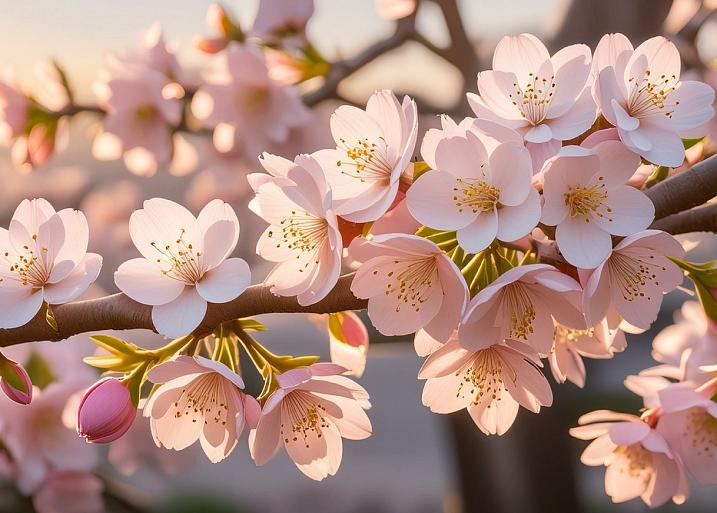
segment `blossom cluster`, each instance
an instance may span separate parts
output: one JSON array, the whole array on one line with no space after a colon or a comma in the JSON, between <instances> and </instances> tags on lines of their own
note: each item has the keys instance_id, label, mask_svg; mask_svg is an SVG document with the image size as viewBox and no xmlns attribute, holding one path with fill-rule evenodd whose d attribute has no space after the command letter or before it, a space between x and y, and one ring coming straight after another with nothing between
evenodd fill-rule
<instances>
[{"instance_id":1,"label":"blossom cluster","mask_svg":"<svg viewBox=\"0 0 717 513\"><path fill-rule=\"evenodd\" d=\"M635 47L621 34L606 34L593 51L585 45L571 45L551 55L534 35L505 36L496 47L491 68L477 76L477 92L467 96L475 115L457 122L446 115L419 139L417 104L383 89L371 95L364 108L343 104L330 116L331 146L291 159L266 151L257 159L263 171L246 176L254 195L248 207L267 224L256 245L256 254L274 265L262 282L270 295L289 297L306 309L330 300L344 268L354 269L349 291L365 304L370 324L384 336L413 336L417 355L426 358L417 378L425 380L422 401L431 411L444 414L466 409L482 433L502 436L513 424L521 407L534 413L553 404L553 391L543 371L546 361L556 382L585 386L585 358L608 359L626 348L625 332L644 332L655 322L664 296L682 284L686 273L707 272L684 261L685 249L673 235L651 228L656 210L647 195L644 169L679 168L685 160L685 139L701 137L713 114L714 90L702 82L680 79L681 59L674 44L659 35ZM141 256L120 264L113 277L121 293L150 310L153 329L172 341L157 349L146 349L107 333L91 337L102 350L85 362L108 373L87 389L72 412L78 435L93 443L117 442L136 426L139 408L158 447L180 451L198 442L209 460L216 463L231 455L247 429L250 458L262 466L283 447L300 471L316 481L336 473L341 463L343 439L358 440L371 436L369 393L349 377L364 373L369 332L354 311L331 311L327 321L333 362L318 362L315 356L275 355L248 333L267 328L253 319L231 319L214 326L209 314L238 299L250 286L252 272L245 260L231 256L239 244L240 223L232 206L215 198L196 215L178 203L154 197L130 215L129 236ZM277 38L305 64L303 78L317 64L302 31L312 10L296 1L292 15L276 20L261 8L249 35L217 8L210 9L208 20L221 37L200 40L202 50L221 54L221 65L192 90L157 27L151 31L142 55L111 59L97 88L107 115L94 145L97 156L122 159L139 174L151 174L179 150L175 128L187 118L180 100L190 95L192 115L212 130L216 148L255 155L286 140L310 118L288 75L280 82L268 61ZM602 411L583 416L573 436L595 440L582 456L587 465L607 464L606 489L616 502L640 496L650 506L687 500L687 475L705 484L717 477L717 384L713 326L701 316L699 325L680 324L655 340L655 358L663 364L625 382L644 397L646 410L641 417ZM89 228L83 213L70 209L57 212L46 200L23 200L0 239L0 330L46 323L60 335L55 312L82 295L99 275L103 258L88 251ZM37 390L21 365L3 356L0 362L0 383L8 398L33 408L51 389ZM264 382L260 391L246 390L243 374L252 364ZM267 41L266 53L243 43L248 36ZM51 456L42 455L49 472L60 469ZM685 315L695 317L696 306L688 304ZM25 488L32 494L41 478Z\"/></svg>"}]
</instances>

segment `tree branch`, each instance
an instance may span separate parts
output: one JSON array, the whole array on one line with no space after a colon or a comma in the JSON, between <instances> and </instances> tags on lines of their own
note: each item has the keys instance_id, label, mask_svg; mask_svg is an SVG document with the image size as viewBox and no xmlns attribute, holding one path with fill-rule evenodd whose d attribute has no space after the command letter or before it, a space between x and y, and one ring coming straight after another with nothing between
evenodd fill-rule
<instances>
[{"instance_id":1,"label":"tree branch","mask_svg":"<svg viewBox=\"0 0 717 513\"><path fill-rule=\"evenodd\" d=\"M653 223L651 228L665 231L674 235L678 234L698 232L710 232L717 233L717 204L709 204L665 217Z\"/></svg>"},{"instance_id":2,"label":"tree branch","mask_svg":"<svg viewBox=\"0 0 717 513\"><path fill-rule=\"evenodd\" d=\"M708 201L717 195L717 155L714 155L696 164L691 168L676 175L647 190L646 194L653 202L655 206L655 219L658 220L675 213L681 212L702 204Z\"/></svg>"}]
</instances>

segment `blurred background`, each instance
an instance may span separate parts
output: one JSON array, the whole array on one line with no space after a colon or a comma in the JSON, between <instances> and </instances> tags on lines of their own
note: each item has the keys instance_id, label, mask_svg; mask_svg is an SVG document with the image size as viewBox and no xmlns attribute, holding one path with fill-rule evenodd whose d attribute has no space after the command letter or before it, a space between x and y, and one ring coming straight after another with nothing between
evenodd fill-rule
<instances>
[{"instance_id":1,"label":"blurred background","mask_svg":"<svg viewBox=\"0 0 717 513\"><path fill-rule=\"evenodd\" d=\"M638 412L642 400L623 389L623 378L653 364L650 354L653 335L671 322L674 311L690 296L678 290L666 297L660 317L650 332L629 338L629 349L607 361L587 360L587 388L582 390L569 383L554 386L555 405L534 416L522 409L513 428L504 437L484 437L464 412L448 416L432 415L420 402L422 383L415 378L421 363L408 340L385 340L374 333L366 372L361 381L371 394L374 435L364 442L345 442L343 464L337 476L316 484L299 473L283 453L264 467L255 468L244 441L222 464L212 465L194 447L180 454L168 453L154 466L147 464L134 473L129 456L115 453L112 464L99 465L107 485L106 505L109 511L203 512L384 513L537 512L556 513L644 511L642 502L613 505L603 491L603 469L581 466L578 457L585 444L570 438L567 431L584 412L603 408ZM475 72L489 67L493 46L504 35L532 31L554 49L580 41L593 46L604 32L625 32L635 44L657 33L676 38L687 67L703 72L717 56L717 16L710 17L715 6L694 0L465 0L458 3L466 34L478 57L450 64L413 40L377 58L342 82L335 95L361 105L377 87L415 96L424 114L420 131L437 124L436 113L447 112L458 118L470 114L463 101L465 90L475 90ZM58 209L70 206L84 211L90 223L90 250L104 254L105 264L93 296L115 291L111 275L119 263L135 255L126 227L129 214L145 199L159 195L183 203L196 213L212 197L230 202L238 212L242 228L238 253L251 263L256 283L269 268L253 255L254 244L265 225L245 208L250 196L245 174L258 168L254 158L217 156L207 135L187 136L195 151L183 170L161 169L151 177L131 175L121 161L103 162L93 159L90 149L98 118L88 112L72 119L69 147L30 174L18 172L4 148L0 155L0 224L6 226L15 206L25 197L46 197ZM54 57L64 68L81 104L93 103L92 85L108 52L125 53L137 47L142 31L156 21L162 24L166 40L176 46L179 62L195 77L214 59L195 49L195 37L208 31L204 19L210 0L154 0L150 2L93 0L17 2L2 0L0 22L0 67L13 67L18 80L28 90L43 86L34 73L34 63ZM352 58L374 43L393 34L397 22L378 16L373 0L316 0L316 11L308 26L308 38L329 61ZM276 352L329 355L326 331L298 314L263 317L270 330L258 337ZM447 47L459 28L446 21L437 2L421 1L416 14L416 28L432 45ZM287 142L294 154L332 145L327 118L340 101L333 97L318 105L313 136ZM680 510L684 513L714 510L717 489L700 488ZM18 495L9 481L0 494L0 512L32 511L29 500ZM257 0L224 1L224 6L244 24L250 24L257 9ZM53 345L78 360L93 349L84 337ZM715 255L715 240L706 240L690 258L696 261ZM156 336L133 332L124 337L148 346L160 343ZM140 424L141 440L152 445L148 424ZM658 511L678 511L669 504Z\"/></svg>"}]
</instances>

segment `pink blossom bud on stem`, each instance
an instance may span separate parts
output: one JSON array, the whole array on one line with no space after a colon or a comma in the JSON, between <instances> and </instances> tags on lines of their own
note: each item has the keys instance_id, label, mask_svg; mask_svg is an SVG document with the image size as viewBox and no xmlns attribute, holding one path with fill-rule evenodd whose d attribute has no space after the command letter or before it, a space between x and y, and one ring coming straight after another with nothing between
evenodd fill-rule
<instances>
[{"instance_id":1,"label":"pink blossom bud on stem","mask_svg":"<svg viewBox=\"0 0 717 513\"><path fill-rule=\"evenodd\" d=\"M107 443L117 440L129 430L136 416L136 409L132 402L129 390L127 386L115 378L108 378L99 381L87 390L82 399L78 411L76 428L79 435L91 443Z\"/></svg>"}]
</instances>

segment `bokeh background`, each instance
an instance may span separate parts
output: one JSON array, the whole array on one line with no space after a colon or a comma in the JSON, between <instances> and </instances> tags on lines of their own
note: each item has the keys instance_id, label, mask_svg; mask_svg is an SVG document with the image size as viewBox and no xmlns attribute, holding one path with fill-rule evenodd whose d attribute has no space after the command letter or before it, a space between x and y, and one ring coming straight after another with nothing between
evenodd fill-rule
<instances>
[{"instance_id":1,"label":"bokeh background","mask_svg":"<svg viewBox=\"0 0 717 513\"><path fill-rule=\"evenodd\" d=\"M169 476L147 466L128 478L109 465L102 471L116 482L107 507L113 511L204 512L382 513L537 512L556 513L644 511L640 501L614 506L603 492L603 469L582 467L578 457L585 443L572 440L566 432L583 412L603 408L638 411L642 403L622 387L624 377L651 365L650 346L654 334L671 321L672 313L690 296L679 290L667 296L660 318L649 333L630 337L627 351L608 361L588 361L587 389L581 390L569 383L554 387L556 404L537 416L522 410L513 428L501 438L483 436L463 412L449 416L432 415L420 402L421 383L415 378L421 363L408 340L387 340L373 336L366 373L361 381L371 394L374 435L364 442L345 442L343 464L337 476L317 484L299 474L283 453L261 469L254 467L244 441L225 462L214 466L193 448L181 456L176 473ZM176 177L161 169L152 177L132 176L120 161L102 163L92 158L89 145L97 120L89 113L73 120L69 147L31 175L20 173L12 166L8 151L0 152L0 224L5 226L16 205L25 197L46 197L58 208L82 208L90 220L91 249L105 255L105 265L93 295L114 291L111 274L118 264L134 254L125 225L129 215L145 199L160 195L183 203L196 212L213 196L230 201L240 215L242 230L238 253L251 262L257 282L268 269L253 256L253 246L264 225L245 208L250 195L244 175L258 166L250 159L218 158L207 136L190 136L197 157ZM34 63L54 57L65 69L81 103L93 103L91 86L107 52L125 52L137 46L142 31L159 20L169 41L177 46L180 63L197 76L213 59L195 49L194 37L208 31L203 21L210 0L165 0L112 2L108 0L37 0L21 2L2 0L0 22L0 66L14 68L20 82L29 89L41 86L33 72ZM594 45L604 32L623 31L636 43L658 33L678 33L702 2L654 0L465 0L459 3L466 30L481 59L473 68L488 68L493 47L502 35L529 31L550 42L553 48L578 41ZM340 85L340 95L361 104L375 88L389 88L415 96L434 110L468 115L461 101L465 92L464 72L411 41L372 62ZM395 23L377 16L372 0L316 0L316 13L307 27L310 40L328 60L350 57L393 32ZM271 329L259 338L276 352L329 355L326 332L300 315L272 315L262 319ZM685 59L690 67L708 65L717 55L717 15L703 24L698 34L685 36ZM416 27L436 46L448 45L453 27L447 26L434 2L420 2ZM686 507L665 506L658 511L713 512L717 489L698 489ZM329 101L317 107L324 119L307 151L330 145L326 119L337 103ZM28 511L28 502L15 494L9 482L0 495L0 512ZM257 0L236 0L223 3L240 21L251 23ZM63 351L92 351L82 336L61 345ZM692 260L715 256L715 241L706 241ZM159 343L156 336L130 333L147 345ZM422 118L422 130L437 123L432 113Z\"/></svg>"}]
</instances>

